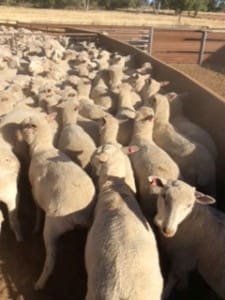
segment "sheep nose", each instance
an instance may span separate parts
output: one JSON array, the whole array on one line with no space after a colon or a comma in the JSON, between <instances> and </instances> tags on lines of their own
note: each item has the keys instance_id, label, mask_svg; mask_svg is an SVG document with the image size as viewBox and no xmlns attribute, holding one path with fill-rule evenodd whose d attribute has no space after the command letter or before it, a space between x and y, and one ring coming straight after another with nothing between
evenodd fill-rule
<instances>
[{"instance_id":1,"label":"sheep nose","mask_svg":"<svg viewBox=\"0 0 225 300\"><path fill-rule=\"evenodd\" d=\"M167 237L167 238L172 237L174 236L176 232L175 231L171 229L166 227L167 226L163 226L162 230L162 234Z\"/></svg>"}]
</instances>

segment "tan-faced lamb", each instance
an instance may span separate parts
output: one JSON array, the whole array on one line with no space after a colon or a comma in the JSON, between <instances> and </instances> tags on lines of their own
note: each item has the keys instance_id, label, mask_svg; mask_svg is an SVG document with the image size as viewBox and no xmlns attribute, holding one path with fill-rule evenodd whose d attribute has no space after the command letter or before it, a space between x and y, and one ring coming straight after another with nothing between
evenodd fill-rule
<instances>
[{"instance_id":1,"label":"tan-faced lamb","mask_svg":"<svg viewBox=\"0 0 225 300\"><path fill-rule=\"evenodd\" d=\"M154 176L150 176L149 181L149 185L156 185L161 189L157 201L157 214L155 217L155 222L159 229L159 238L162 251L166 254L170 264L169 269L168 278L165 287L164 296L165 300L178 282L187 283L188 273L196 269L211 288L223 299L225 299L225 276L224 272L225 260L224 256L225 234L225 214L212 207L206 206L201 204L210 204L215 202L215 199L199 192L193 187L179 180L167 180Z\"/></svg>"},{"instance_id":2,"label":"tan-faced lamb","mask_svg":"<svg viewBox=\"0 0 225 300\"><path fill-rule=\"evenodd\" d=\"M159 261L156 243L153 233L144 216L133 194L125 183L124 180L126 170L124 160L124 156L121 151L114 145L108 144L97 150L95 157L97 164L97 172L99 176L99 188L100 190L95 211L93 224L88 234L85 252L85 260L88 279L86 300L91 300L108 299L112 300L125 299L145 300L149 299L160 300L162 291L163 282L159 265Z\"/></svg>"},{"instance_id":3,"label":"tan-faced lamb","mask_svg":"<svg viewBox=\"0 0 225 300\"><path fill-rule=\"evenodd\" d=\"M77 124L78 113L79 109L79 100L72 99L61 103L62 111L63 126L59 136L58 147L61 151L67 154L70 158L84 169L89 173L90 171L90 159L96 148L95 144L91 137L87 134L83 128Z\"/></svg>"},{"instance_id":4,"label":"tan-faced lamb","mask_svg":"<svg viewBox=\"0 0 225 300\"><path fill-rule=\"evenodd\" d=\"M130 144L135 145L139 147L139 151L130 156L130 157L135 175L139 193L141 205L144 210L149 216L153 217L156 211L156 196L158 192L157 188L150 188L147 180L147 176L152 174L165 177L167 179L177 179L180 175L179 167L177 165L167 153L155 144L153 140L154 112L152 108L143 106L137 111L134 123L133 132ZM151 198L149 201L149 192L151 194Z\"/></svg>"},{"instance_id":5,"label":"tan-faced lamb","mask_svg":"<svg viewBox=\"0 0 225 300\"><path fill-rule=\"evenodd\" d=\"M169 103L166 100L166 95L157 94L149 99L148 104L150 106L155 110L155 120L153 134L153 139L157 145L168 153L179 166L183 177L186 182L197 187L198 189L214 196L216 192L216 171L214 159L207 149L201 144L192 142L177 132L169 121L170 111Z\"/></svg>"},{"instance_id":6,"label":"tan-faced lamb","mask_svg":"<svg viewBox=\"0 0 225 300\"><path fill-rule=\"evenodd\" d=\"M183 107L182 98L186 96L184 94L168 93L170 94L167 94L167 98L170 104L170 121L173 126L184 136L193 141L201 144L205 146L210 152L213 157L216 158L218 153L216 147L215 143L209 133L205 130L196 124L190 121L185 115L183 111Z\"/></svg>"},{"instance_id":7,"label":"tan-faced lamb","mask_svg":"<svg viewBox=\"0 0 225 300\"><path fill-rule=\"evenodd\" d=\"M46 119L41 116L33 116L25 119L21 124L21 133L24 139L29 146L31 158L29 170L29 178L32 188L32 192L36 203L45 213L44 233L43 233L46 252L46 257L43 270L38 280L35 285L35 289L39 289L43 288L54 267L56 252L56 243L60 235L74 228L75 225L88 226L93 208L94 202L93 202L95 191L94 185L88 175L76 164L67 156L53 146L53 139L50 127Z\"/></svg>"}]
</instances>

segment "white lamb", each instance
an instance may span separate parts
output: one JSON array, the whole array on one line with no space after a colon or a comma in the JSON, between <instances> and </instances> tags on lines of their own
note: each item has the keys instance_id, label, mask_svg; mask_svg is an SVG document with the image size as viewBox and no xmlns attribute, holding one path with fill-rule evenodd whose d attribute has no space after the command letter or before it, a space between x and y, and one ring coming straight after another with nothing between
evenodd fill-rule
<instances>
[{"instance_id":1,"label":"white lamb","mask_svg":"<svg viewBox=\"0 0 225 300\"><path fill-rule=\"evenodd\" d=\"M116 118L109 114L106 114L102 119L101 117L100 130L100 144L102 145L100 148L107 144L111 144L115 145L120 150L122 145L118 143L117 139L119 126L119 122ZM136 192L136 188L133 171L132 168L131 163L128 157L124 153L124 159L126 167L126 172L125 181L126 183L135 194ZM94 161L92 159L92 165ZM131 149L132 152L132 146L130 149Z\"/></svg>"},{"instance_id":2,"label":"white lamb","mask_svg":"<svg viewBox=\"0 0 225 300\"><path fill-rule=\"evenodd\" d=\"M85 252L85 259L88 281L86 300L97 300L101 299L114 300L122 299L139 300L145 300L149 299L160 300L163 283L159 265L159 260L155 238L151 229L143 215L133 194L125 183L124 180L126 170L124 160L124 156L120 150L114 145L107 144L96 152L95 157L98 166L99 184L100 191L95 211L94 221L88 235Z\"/></svg>"},{"instance_id":3,"label":"white lamb","mask_svg":"<svg viewBox=\"0 0 225 300\"><path fill-rule=\"evenodd\" d=\"M92 88L91 93L91 97L97 105L101 105L104 110L109 112L113 114L116 112L117 106L117 98L115 94L109 89L102 78L100 78L97 82Z\"/></svg>"},{"instance_id":4,"label":"white lamb","mask_svg":"<svg viewBox=\"0 0 225 300\"><path fill-rule=\"evenodd\" d=\"M168 101L165 100L166 95L157 94L150 99L148 103L155 111L155 121L153 133L153 139L156 143L159 146L169 154L179 166L183 177L186 182L197 187L204 192L207 192L208 194L215 195L216 189L215 183L216 177L215 163L213 158L207 149L203 145L189 141L189 140L177 132L169 122L170 111Z\"/></svg>"},{"instance_id":5,"label":"white lamb","mask_svg":"<svg viewBox=\"0 0 225 300\"><path fill-rule=\"evenodd\" d=\"M209 133L202 128L196 124L190 121L185 115L183 111L183 106L182 99L184 95L183 94L169 93L168 95L167 93L167 98L170 104L170 121L175 128L184 136L192 140L205 146L210 152L213 157L216 158L218 153L217 152L216 146L212 138Z\"/></svg>"},{"instance_id":6,"label":"white lamb","mask_svg":"<svg viewBox=\"0 0 225 300\"><path fill-rule=\"evenodd\" d=\"M118 104L118 108L117 117L120 113L120 115L124 115L131 118L134 118L135 114L134 113L135 109L139 108L141 106L142 102L142 100L140 96L135 92L130 84L126 82L122 83L121 83L118 89L118 94L119 94L118 98L119 98ZM130 115L129 113L130 110Z\"/></svg>"},{"instance_id":7,"label":"white lamb","mask_svg":"<svg viewBox=\"0 0 225 300\"><path fill-rule=\"evenodd\" d=\"M184 284L187 283L188 273L196 269L212 289L223 299L225 299L225 275L224 271L225 263L224 251L225 239L225 214L211 207L200 204L210 204L216 202L213 198L198 192L195 188L179 180L167 180L153 176L149 178L151 184L158 185L160 189L158 200L158 210L155 218L155 222L160 231L159 235L160 243L164 253L168 256L170 264L168 279L165 286L164 297L167 298L175 285L179 282Z\"/></svg>"},{"instance_id":8,"label":"white lamb","mask_svg":"<svg viewBox=\"0 0 225 300\"><path fill-rule=\"evenodd\" d=\"M46 250L46 257L44 267L41 275L35 285L35 289L42 289L53 270L56 256L56 243L59 237L64 233L72 229L77 225L85 226L89 225L90 219L94 204L93 200L95 192L94 186L91 180L87 174L67 156L53 146L51 130L46 119L41 116L32 116L24 120L21 125L21 133L24 139L28 143L30 149L31 161L29 169L29 179L31 183L33 195L36 203L45 213L44 233L43 233Z\"/></svg>"},{"instance_id":9,"label":"white lamb","mask_svg":"<svg viewBox=\"0 0 225 300\"><path fill-rule=\"evenodd\" d=\"M77 125L78 112L79 108L79 102L75 100L67 100L60 105L62 108L63 127L61 131L58 143L58 147L61 151L65 153L75 162L87 171L90 171L90 167L89 165L91 157L96 148L94 141L92 139L85 131L81 126Z\"/></svg>"},{"instance_id":10,"label":"white lamb","mask_svg":"<svg viewBox=\"0 0 225 300\"><path fill-rule=\"evenodd\" d=\"M161 88L169 84L170 83L169 81L165 81L159 82L152 78L149 78L145 80L145 84L142 89L141 92L141 96L142 94L143 101L146 106L148 105L148 101L150 101L151 97L160 92Z\"/></svg>"},{"instance_id":11,"label":"white lamb","mask_svg":"<svg viewBox=\"0 0 225 300\"><path fill-rule=\"evenodd\" d=\"M19 197L18 184L20 169L20 165L19 161L9 146L3 141L1 141L0 152L0 170L1 168L0 177L0 202L5 204L8 211L9 223L11 228L15 235L17 241L22 241L22 235L20 223L18 219L18 211ZM1 224L3 220L3 216L0 211L0 231L1 229Z\"/></svg>"},{"instance_id":12,"label":"white lamb","mask_svg":"<svg viewBox=\"0 0 225 300\"><path fill-rule=\"evenodd\" d=\"M139 151L135 153L130 157L135 175L139 193L140 197L140 201L143 209L149 216L153 217L156 211L156 196L158 192L158 188L150 188L147 179L148 175L152 175L152 174L165 177L167 179L177 179L180 175L179 167L165 151L158 147L152 139L154 122L154 112L152 108L147 107L143 106L137 111L136 116L134 122L134 126L133 133L130 145L135 145L139 147ZM151 194L151 198L149 201L149 192Z\"/></svg>"}]
</instances>

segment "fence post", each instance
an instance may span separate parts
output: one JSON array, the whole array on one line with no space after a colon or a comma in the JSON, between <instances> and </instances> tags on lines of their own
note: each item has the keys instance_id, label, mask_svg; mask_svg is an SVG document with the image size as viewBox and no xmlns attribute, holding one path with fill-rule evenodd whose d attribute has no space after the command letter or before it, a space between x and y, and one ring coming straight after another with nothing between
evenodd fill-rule
<instances>
[{"instance_id":1,"label":"fence post","mask_svg":"<svg viewBox=\"0 0 225 300\"><path fill-rule=\"evenodd\" d=\"M201 66L204 56L206 43L207 37L207 31L203 31L202 34L201 44L199 56L199 60L198 62Z\"/></svg>"},{"instance_id":2,"label":"fence post","mask_svg":"<svg viewBox=\"0 0 225 300\"><path fill-rule=\"evenodd\" d=\"M148 54L151 55L152 53L153 44L154 34L154 29L152 26L149 30L148 43Z\"/></svg>"}]
</instances>

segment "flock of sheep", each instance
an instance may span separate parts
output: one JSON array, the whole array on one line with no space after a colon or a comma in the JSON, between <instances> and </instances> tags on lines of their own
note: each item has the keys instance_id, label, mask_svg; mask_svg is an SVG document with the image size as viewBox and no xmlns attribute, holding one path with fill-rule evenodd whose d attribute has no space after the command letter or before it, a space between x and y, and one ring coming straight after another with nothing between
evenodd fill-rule
<instances>
[{"instance_id":1,"label":"flock of sheep","mask_svg":"<svg viewBox=\"0 0 225 300\"><path fill-rule=\"evenodd\" d=\"M62 234L73 229L77 225L89 228L85 250L85 263L88 277L86 300L128 300L167 299L175 286L187 286L189 272L196 269L215 292L225 300L225 215L207 204L215 203L216 175L215 162L217 155L216 146L208 133L186 118L182 110L182 94L166 93L164 87L170 82L158 82L153 78L154 70L149 62L137 67L133 57L109 52L92 42L75 42L69 37L55 37L39 32L32 32L26 29L0 26L0 141L0 199L8 208L9 224L18 242L23 239L17 207L24 191L17 189L22 170L28 174L36 209L36 221L34 232L40 231L42 210L45 214L43 234L46 251L45 263L41 274L35 285L35 290L42 289L53 271L56 258L56 242ZM169 262L167 267L160 261L161 257ZM1 213L0 222L4 221Z\"/></svg>"}]
</instances>

